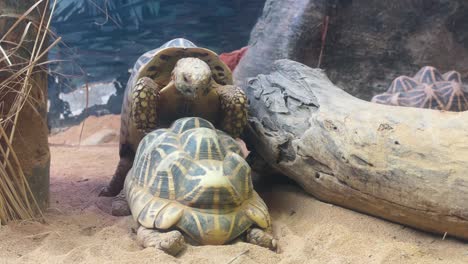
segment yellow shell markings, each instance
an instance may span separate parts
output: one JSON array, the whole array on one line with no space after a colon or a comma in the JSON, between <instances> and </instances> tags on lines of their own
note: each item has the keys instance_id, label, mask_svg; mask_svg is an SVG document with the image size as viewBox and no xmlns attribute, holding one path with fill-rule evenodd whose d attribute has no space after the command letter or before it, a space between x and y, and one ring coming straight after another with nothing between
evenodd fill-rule
<instances>
[{"instance_id":1,"label":"yellow shell markings","mask_svg":"<svg viewBox=\"0 0 468 264\"><path fill-rule=\"evenodd\" d=\"M201 214L194 209L187 212L191 217L197 230L199 237L194 236L194 234L183 225L178 225L179 229L196 241L203 242L206 244L220 245L230 241L236 238L233 234L236 227L249 224L245 222L249 220L245 216L239 219L237 219L239 215L235 211L218 216L216 212L211 215L215 217L210 217L210 215L205 214ZM200 217L209 218L213 218L214 225L212 229L208 229L202 226ZM225 218L229 223L228 229L221 228L220 221L220 217ZM242 233L241 231L239 235Z\"/></svg>"},{"instance_id":2,"label":"yellow shell markings","mask_svg":"<svg viewBox=\"0 0 468 264\"><path fill-rule=\"evenodd\" d=\"M239 91L235 91L237 87L232 86L232 74L225 64L220 61L216 53L202 48L166 47L155 52L148 54L146 61L138 70L136 76L131 79L137 79L143 76L147 76L153 79L156 83L162 87L161 94L166 94L166 98L170 98L174 96L171 81L171 71L179 60L190 56L201 59L209 65L213 73L213 77L216 82L213 82L213 88L217 88L221 85L227 85L226 101L230 101L235 100L235 96L239 96ZM223 114L214 114L210 109L207 113L207 105L212 105L209 98L206 103L200 102L198 107L195 102L194 115L202 116L207 118L211 121L224 118ZM230 119L231 124L227 130L233 136L238 137L241 132L245 122L240 122L235 119ZM156 124L157 117L154 115L149 116L147 115L145 121ZM169 99L172 101L162 108L170 107L181 104L177 100ZM166 109L171 113L178 112L178 109ZM159 116L167 116L167 113L159 113ZM238 111L237 109L229 111ZM239 126L235 123L241 123ZM170 122L170 118L169 120L164 122ZM213 96L209 95L210 99ZM160 110L165 111L165 109Z\"/></svg>"},{"instance_id":3,"label":"yellow shell markings","mask_svg":"<svg viewBox=\"0 0 468 264\"><path fill-rule=\"evenodd\" d=\"M205 170L208 172L204 175L200 176L189 176L188 179L193 180L199 180L198 187L192 190L186 194L183 198L184 201L190 200L196 202L201 195L208 189L213 188L217 193L222 188L228 191L232 198L234 198L236 204L240 204L241 197L243 198L235 189L231 182L232 179L231 176L224 176L222 170L222 165L216 166L217 170ZM213 198L213 205L218 205L222 202L219 198L219 193L218 196ZM192 197L191 196L193 193L197 193L196 196ZM216 161L217 163L221 163L220 161Z\"/></svg>"},{"instance_id":4,"label":"yellow shell markings","mask_svg":"<svg viewBox=\"0 0 468 264\"><path fill-rule=\"evenodd\" d=\"M158 171L160 171L166 168L170 168L171 165L177 162L177 161L181 156L181 151L175 151L167 155L163 156L161 162L152 168L151 175L156 175ZM148 189L152 186L154 186L156 180L158 180L158 184L156 190L156 191L153 195L156 197L161 195L163 181L158 179L158 177L152 176L154 177L149 177L150 174L145 174L146 178L151 178L151 180L145 184L145 188ZM172 173L169 170L168 174L169 174L167 178L168 182L168 189L169 199L175 199L175 190L174 186L173 177L170 177Z\"/></svg>"},{"instance_id":5,"label":"yellow shell markings","mask_svg":"<svg viewBox=\"0 0 468 264\"><path fill-rule=\"evenodd\" d=\"M141 146L145 143L147 142L144 141L149 141L149 143L144 145L145 150L146 149L150 149L153 151L151 152L144 152L143 149L138 148L137 154L142 153L143 153L143 157L145 162L144 165L146 165L145 169L145 173L143 174L137 175L141 178L144 178L144 181L143 186L150 186L148 181L152 177L148 177L149 173L149 169L152 167L150 162L149 162L151 158L153 158L152 152L157 152L160 156L162 160L167 154L162 148L158 148L157 146L161 144L168 135L167 133L164 134L160 135L155 138L145 137L140 145ZM152 171L153 169L152 173L158 169L158 167L153 166ZM137 156L135 161L139 163L139 156ZM137 168L138 166L139 168L139 164L135 164ZM179 147L175 145L174 145L174 147ZM145 140L147 139L152 139L150 140Z\"/></svg>"},{"instance_id":6,"label":"yellow shell markings","mask_svg":"<svg viewBox=\"0 0 468 264\"><path fill-rule=\"evenodd\" d=\"M189 213L191 214L196 224L196 226L200 235L201 235L202 240L203 238L203 234L204 232L199 219L197 213L196 215L195 211L190 211ZM185 232L188 234L190 234L190 232Z\"/></svg>"},{"instance_id":7,"label":"yellow shell markings","mask_svg":"<svg viewBox=\"0 0 468 264\"><path fill-rule=\"evenodd\" d=\"M131 182L125 186L132 212L146 228L152 228L154 221L154 226L167 228L175 226L197 241L212 244L221 244L231 240L246 230L252 224L264 225L269 219L259 219L263 217L270 217L260 207L265 206L260 202L254 199L260 199L252 189L250 175L245 162L238 154L230 154L229 150L240 151L234 140L221 131L217 133L211 129L201 129L202 133L187 134L186 138L181 142L182 133L178 134L166 131L148 140L144 138L142 142L143 147L138 149L134 167L143 166L143 168L133 169L130 177L142 177L143 181ZM190 156L196 166L203 168L202 175L189 175L190 162L184 164L183 156ZM198 204L199 208L179 200L183 197L188 201L196 202L205 193L210 193L211 204L201 200ZM175 179L171 168L177 168L177 174L187 175L176 187ZM194 152L191 156L185 151L186 143L193 137L192 147L196 147ZM157 153L161 160L157 165L144 160L156 158L150 153ZM215 152L225 157L220 160L214 160ZM203 151L208 153L201 155L201 140L205 141ZM156 175L162 172L163 180L156 181ZM167 154L162 146L172 146ZM223 170L224 166L231 166L227 172ZM183 183L187 180L196 180L192 183ZM165 194L164 198L160 197L162 189ZM175 139L169 140L169 135L173 135ZM192 186L197 188L184 190ZM147 135L159 133L155 131ZM203 156L203 160L195 159ZM224 201L226 198L232 201Z\"/></svg>"},{"instance_id":8,"label":"yellow shell markings","mask_svg":"<svg viewBox=\"0 0 468 264\"><path fill-rule=\"evenodd\" d=\"M160 117L164 117L168 116L160 108L177 105L177 99L167 103L166 99L170 98L174 98L174 93L169 91L174 87L170 83L171 72L175 64L180 58L191 57L199 58L205 61L210 67L212 71L212 78L217 82L211 82L214 87L221 85L232 84L232 74L228 67L224 64L214 52L201 48L191 46L179 41L179 43L172 46L164 45L159 49L145 53L136 63L131 77L127 87L122 118L121 139L121 146L127 145L138 155L138 143L142 139L144 134L138 128L139 126L147 129L156 128L160 121ZM217 91L214 88L205 98L209 100L201 101L195 107L194 115L207 116L210 121L218 123L224 113L220 115L218 110L220 102ZM158 98L160 95L153 94L152 91L145 90L145 86L137 85L138 80L143 77L149 77L156 83L159 88L163 88L162 94L166 93L166 98ZM147 171L146 166L150 166L150 162L146 162L145 171L140 169L138 174L144 182L138 181L129 181L135 186L144 183L146 187L147 182L152 180L149 176L151 170ZM226 154L225 151L221 152L219 144L212 146L212 142L208 141L208 153L203 154L206 158L211 159L216 156L215 152ZM139 203L144 201L148 196L142 191L136 191L132 194L136 197L134 203ZM182 116L171 116L165 125ZM198 145L195 152L199 158L201 154ZM133 105L138 105L139 111L132 111ZM167 109L167 112L173 113L172 109ZM156 183L162 188L163 183ZM161 100L167 104L160 104ZM132 91L144 92L141 94ZM136 206L140 208L141 204ZM132 208L133 211L138 208ZM166 191L170 192L167 188Z\"/></svg>"},{"instance_id":9,"label":"yellow shell markings","mask_svg":"<svg viewBox=\"0 0 468 264\"><path fill-rule=\"evenodd\" d=\"M216 149L218 153L223 153L221 149L220 144L214 144ZM210 147L209 149L211 149Z\"/></svg>"}]
</instances>

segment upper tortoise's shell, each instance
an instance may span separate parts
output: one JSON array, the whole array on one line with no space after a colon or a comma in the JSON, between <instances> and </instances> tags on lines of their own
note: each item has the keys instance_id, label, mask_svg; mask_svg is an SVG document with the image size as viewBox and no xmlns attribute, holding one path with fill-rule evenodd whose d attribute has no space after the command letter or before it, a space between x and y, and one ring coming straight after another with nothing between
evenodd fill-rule
<instances>
[{"instance_id":1,"label":"upper tortoise's shell","mask_svg":"<svg viewBox=\"0 0 468 264\"><path fill-rule=\"evenodd\" d=\"M250 167L241 156L241 151L235 140L222 131L215 129L211 123L204 119L195 117L178 119L169 129L159 129L145 136L138 147L133 167L127 175L124 189L134 218L144 227L162 229L177 228L183 231L195 240L203 244L223 244L237 237L254 224L262 228L270 226L270 219L266 205L253 189L251 178Z\"/></svg>"},{"instance_id":2,"label":"upper tortoise's shell","mask_svg":"<svg viewBox=\"0 0 468 264\"><path fill-rule=\"evenodd\" d=\"M128 84L129 87L133 87L138 79L142 77L149 77L162 87L169 83L171 77L171 73L179 59L187 57L193 57L198 58L206 62L211 68L213 79L218 83L224 85L229 84L233 84L232 74L228 66L222 61L216 53L208 49L198 47L190 41L182 38L178 38L170 41L158 48L145 53L139 58L135 64L130 78Z\"/></svg>"},{"instance_id":3,"label":"upper tortoise's shell","mask_svg":"<svg viewBox=\"0 0 468 264\"><path fill-rule=\"evenodd\" d=\"M400 76L393 81L386 93L377 95L372 98L372 102L389 105L413 107L425 108L452 111L464 111L468 110L468 91L463 88L460 74L455 71L448 72L442 75L435 67L425 66L412 78L405 76Z\"/></svg>"},{"instance_id":4,"label":"upper tortoise's shell","mask_svg":"<svg viewBox=\"0 0 468 264\"><path fill-rule=\"evenodd\" d=\"M120 137L121 152L126 153L136 152L137 147L144 134L136 128L135 124L131 121L130 116L131 112L132 92L135 87L138 80L143 77L149 77L159 84L161 88L168 84L170 80L172 72L176 63L180 58L191 57L196 57L206 62L211 68L214 80L220 84L233 84L232 74L229 68L221 61L216 53L208 49L198 47L188 40L180 38L169 41L158 48L147 52L140 56L134 66L126 88L122 107Z\"/></svg>"}]
</instances>

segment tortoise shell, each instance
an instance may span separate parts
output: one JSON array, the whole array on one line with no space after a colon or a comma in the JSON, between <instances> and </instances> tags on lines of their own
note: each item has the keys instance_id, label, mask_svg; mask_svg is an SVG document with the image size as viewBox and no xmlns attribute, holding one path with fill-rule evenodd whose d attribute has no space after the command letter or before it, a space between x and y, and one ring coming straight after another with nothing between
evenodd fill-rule
<instances>
[{"instance_id":1,"label":"tortoise shell","mask_svg":"<svg viewBox=\"0 0 468 264\"><path fill-rule=\"evenodd\" d=\"M121 156L127 156L132 159L140 141L143 138L144 134L136 128L134 122L131 122L131 96L138 80L142 77L150 77L160 85L165 86L170 80L171 73L177 61L181 58L190 56L199 58L206 62L210 67L212 71L214 80L220 84L233 84L232 74L228 67L220 60L216 53L207 49L198 47L189 40L178 38L167 42L158 48L147 52L140 56L133 68L132 73L128 81L124 96L121 117L120 142L120 150Z\"/></svg>"},{"instance_id":2,"label":"tortoise shell","mask_svg":"<svg viewBox=\"0 0 468 264\"><path fill-rule=\"evenodd\" d=\"M205 119L194 117L178 119L169 129L158 129L146 135L142 140L138 148L133 166L126 178L124 189L133 216L138 223L147 228L168 229L175 228L180 230L201 244L223 244L230 241L243 233L253 225L263 228L269 227L271 222L266 205L257 193L253 190L250 167L241 156L241 151L235 140L220 130L216 130L212 124Z\"/></svg>"},{"instance_id":3,"label":"tortoise shell","mask_svg":"<svg viewBox=\"0 0 468 264\"><path fill-rule=\"evenodd\" d=\"M177 38L168 42L156 49L147 52L140 56L133 68L131 77L129 79L127 87L133 87L136 83L136 81L142 77L149 77L162 87L168 84L171 78L171 73L179 59L187 57L193 57L198 58L206 62L210 67L212 71L212 76L215 81L222 85L233 84L232 73L226 64L220 60L219 56L214 52L208 49L198 47L190 41L182 38Z\"/></svg>"},{"instance_id":4,"label":"tortoise shell","mask_svg":"<svg viewBox=\"0 0 468 264\"><path fill-rule=\"evenodd\" d=\"M457 71L452 71L442 74L435 67L425 66L412 78L405 76L401 76L395 79L385 93L377 95L372 98L372 102L383 104L398 106L425 108L449 111L464 111L468 110L468 91L464 89L461 79L461 75Z\"/></svg>"}]
</instances>

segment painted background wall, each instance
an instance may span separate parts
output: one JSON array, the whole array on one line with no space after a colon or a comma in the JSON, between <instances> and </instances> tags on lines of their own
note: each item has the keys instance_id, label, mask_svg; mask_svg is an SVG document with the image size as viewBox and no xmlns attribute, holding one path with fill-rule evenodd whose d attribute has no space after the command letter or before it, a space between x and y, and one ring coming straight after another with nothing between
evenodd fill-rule
<instances>
[{"instance_id":1,"label":"painted background wall","mask_svg":"<svg viewBox=\"0 0 468 264\"><path fill-rule=\"evenodd\" d=\"M89 102L91 106L87 114L96 114L119 113L122 93L129 75L128 71L140 55L146 51L156 48L172 38L183 37L192 41L197 45L209 48L219 53L231 51L247 45L250 32L262 11L265 0L111 0L59 0L54 13L52 25L55 32L63 38L64 44L50 53L49 60L65 60L52 66L49 89L49 126L57 127L77 122L83 118L82 110L85 105L85 93L82 87L87 80L90 85Z\"/></svg>"}]
</instances>

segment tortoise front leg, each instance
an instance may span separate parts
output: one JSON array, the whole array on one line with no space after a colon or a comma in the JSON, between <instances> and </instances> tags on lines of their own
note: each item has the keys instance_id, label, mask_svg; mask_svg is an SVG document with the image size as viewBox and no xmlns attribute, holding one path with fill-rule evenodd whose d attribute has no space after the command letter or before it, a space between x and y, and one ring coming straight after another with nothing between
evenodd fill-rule
<instances>
[{"instance_id":1,"label":"tortoise front leg","mask_svg":"<svg viewBox=\"0 0 468 264\"><path fill-rule=\"evenodd\" d=\"M146 248L149 247L154 247L161 250L170 255L175 256L181 251L185 248L186 244L183 236L180 232L176 230L167 232L161 232L157 230L152 229L148 229L140 225L137 232L137 240L140 245Z\"/></svg>"},{"instance_id":2,"label":"tortoise front leg","mask_svg":"<svg viewBox=\"0 0 468 264\"><path fill-rule=\"evenodd\" d=\"M246 242L254 244L263 247L268 248L271 250L276 251L277 249L277 243L276 239L273 238L273 236L264 230L257 228L251 228L246 231Z\"/></svg>"},{"instance_id":3,"label":"tortoise front leg","mask_svg":"<svg viewBox=\"0 0 468 264\"><path fill-rule=\"evenodd\" d=\"M221 122L220 127L221 129L235 138L239 138L244 129L247 124L248 107L248 103L247 98L244 92L238 87L231 85L225 85L217 88L218 96L219 94L221 109Z\"/></svg>"},{"instance_id":4,"label":"tortoise front leg","mask_svg":"<svg viewBox=\"0 0 468 264\"><path fill-rule=\"evenodd\" d=\"M146 133L155 130L157 125L158 111L157 111L160 87L151 79L147 77L141 77L137 82L131 94L132 98L131 102L131 117L137 129L141 131Z\"/></svg>"},{"instance_id":5,"label":"tortoise front leg","mask_svg":"<svg viewBox=\"0 0 468 264\"><path fill-rule=\"evenodd\" d=\"M238 87L230 85L225 85L217 88L220 100L221 110L221 122L220 127L221 129L235 138L242 152L244 159L248 156L249 152L245 143L242 139L239 138L244 129L247 124L248 108L248 101L246 96L242 89Z\"/></svg>"}]
</instances>

